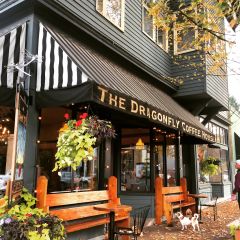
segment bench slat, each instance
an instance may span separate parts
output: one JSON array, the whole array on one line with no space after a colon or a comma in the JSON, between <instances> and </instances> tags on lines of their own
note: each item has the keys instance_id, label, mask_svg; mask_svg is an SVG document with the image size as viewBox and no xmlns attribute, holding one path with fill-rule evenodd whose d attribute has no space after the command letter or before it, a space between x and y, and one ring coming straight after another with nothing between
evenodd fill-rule
<instances>
[{"instance_id":1,"label":"bench slat","mask_svg":"<svg viewBox=\"0 0 240 240\"><path fill-rule=\"evenodd\" d=\"M178 204L174 205L173 203L172 207L173 209L177 209L189 206L192 206L196 204L194 202L188 203L190 202L186 203Z\"/></svg>"},{"instance_id":2,"label":"bench slat","mask_svg":"<svg viewBox=\"0 0 240 240\"><path fill-rule=\"evenodd\" d=\"M185 199L183 194L178 194L180 195L165 195L164 197L165 201L170 202L168 203L174 202L178 202L186 200Z\"/></svg>"},{"instance_id":3,"label":"bench slat","mask_svg":"<svg viewBox=\"0 0 240 240\"><path fill-rule=\"evenodd\" d=\"M71 193L47 194L46 199L46 205L50 207L60 206L65 205L78 204L91 202L96 201L104 201L109 200L108 190L102 190L100 191L78 192Z\"/></svg>"},{"instance_id":4,"label":"bench slat","mask_svg":"<svg viewBox=\"0 0 240 240\"><path fill-rule=\"evenodd\" d=\"M103 224L108 224L110 221L108 217L100 219L85 222L72 224L67 225L66 223L65 228L67 233L78 231L81 230L88 228L91 228L96 226L105 225ZM129 217L127 216L120 216L122 217L117 217L115 218L115 222L121 221L126 219Z\"/></svg>"},{"instance_id":5,"label":"bench slat","mask_svg":"<svg viewBox=\"0 0 240 240\"><path fill-rule=\"evenodd\" d=\"M176 186L174 187L163 187L162 190L162 194L167 194L182 193L183 191L183 190L182 186Z\"/></svg>"},{"instance_id":6,"label":"bench slat","mask_svg":"<svg viewBox=\"0 0 240 240\"><path fill-rule=\"evenodd\" d=\"M94 216L103 215L109 213L109 211L102 211L94 209L94 206L80 206L82 207L78 207L61 209L50 210L50 213L57 216L63 220L66 221L89 217Z\"/></svg>"}]
</instances>

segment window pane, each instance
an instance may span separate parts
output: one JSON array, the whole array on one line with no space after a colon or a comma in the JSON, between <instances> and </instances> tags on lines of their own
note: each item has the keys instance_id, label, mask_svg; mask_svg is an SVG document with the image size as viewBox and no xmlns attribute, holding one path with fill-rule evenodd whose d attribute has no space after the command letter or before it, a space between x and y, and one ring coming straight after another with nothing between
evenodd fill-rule
<instances>
[{"instance_id":1,"label":"window pane","mask_svg":"<svg viewBox=\"0 0 240 240\"><path fill-rule=\"evenodd\" d=\"M58 130L62 127L64 119L63 117L66 112L66 108L46 108L42 110L42 119L40 125L40 143L38 144L39 150L38 158L39 170L39 174L47 177L49 181L48 184L48 192L65 191L75 191L94 190L98 190L98 178L99 148L94 148L94 156L93 160L89 161L82 161L74 173L71 170L71 168L66 168L60 171L52 172L55 162L56 145L58 136ZM70 110L69 112L70 116L71 114Z\"/></svg>"},{"instance_id":2,"label":"window pane","mask_svg":"<svg viewBox=\"0 0 240 240\"><path fill-rule=\"evenodd\" d=\"M195 39L195 29L192 27L190 27L190 28L182 30L177 30L177 40L176 38L177 44L177 50L178 52L185 51L189 50L194 49L194 44L193 46Z\"/></svg>"},{"instance_id":3,"label":"window pane","mask_svg":"<svg viewBox=\"0 0 240 240\"><path fill-rule=\"evenodd\" d=\"M100 11L98 12L103 13L103 0L97 0L96 7L97 11Z\"/></svg>"},{"instance_id":4,"label":"window pane","mask_svg":"<svg viewBox=\"0 0 240 240\"><path fill-rule=\"evenodd\" d=\"M98 157L99 153L98 152L98 148L95 148L94 151L94 156L93 160L83 161L82 161L80 165L77 169L74 174L73 189L74 191L93 190L97 190L98 188Z\"/></svg>"},{"instance_id":5,"label":"window pane","mask_svg":"<svg viewBox=\"0 0 240 240\"><path fill-rule=\"evenodd\" d=\"M165 31L158 29L157 32L157 44L161 46L163 49L167 50L167 36L166 31Z\"/></svg>"},{"instance_id":6,"label":"window pane","mask_svg":"<svg viewBox=\"0 0 240 240\"><path fill-rule=\"evenodd\" d=\"M123 0L97 0L96 5L96 10L99 12L110 21L115 25L122 29L123 25L122 27L123 10L124 6L123 5Z\"/></svg>"},{"instance_id":7,"label":"window pane","mask_svg":"<svg viewBox=\"0 0 240 240\"><path fill-rule=\"evenodd\" d=\"M164 177L163 166L163 146L161 145L156 145L154 148L154 155L155 165L156 163L155 167L155 171L156 177L158 176L162 178Z\"/></svg>"},{"instance_id":8,"label":"window pane","mask_svg":"<svg viewBox=\"0 0 240 240\"><path fill-rule=\"evenodd\" d=\"M176 186L176 162L175 157L176 159L176 149L175 145L168 145L166 146L167 162L167 180L168 186Z\"/></svg>"},{"instance_id":9,"label":"window pane","mask_svg":"<svg viewBox=\"0 0 240 240\"><path fill-rule=\"evenodd\" d=\"M112 22L116 25L120 27L121 27L121 0L106 0L106 17Z\"/></svg>"},{"instance_id":10,"label":"window pane","mask_svg":"<svg viewBox=\"0 0 240 240\"><path fill-rule=\"evenodd\" d=\"M122 139L121 143L122 147L121 150L121 191L130 191L145 192L150 190L150 163L149 130L147 129L122 129Z\"/></svg>"},{"instance_id":11,"label":"window pane","mask_svg":"<svg viewBox=\"0 0 240 240\"><path fill-rule=\"evenodd\" d=\"M221 157L222 171L222 175L223 181L229 181L230 179L228 165L229 165L227 159L227 151L225 150L221 150Z\"/></svg>"},{"instance_id":12,"label":"window pane","mask_svg":"<svg viewBox=\"0 0 240 240\"><path fill-rule=\"evenodd\" d=\"M153 38L153 17L148 15L148 11L146 7L143 7L143 30L146 34L152 38Z\"/></svg>"}]
</instances>

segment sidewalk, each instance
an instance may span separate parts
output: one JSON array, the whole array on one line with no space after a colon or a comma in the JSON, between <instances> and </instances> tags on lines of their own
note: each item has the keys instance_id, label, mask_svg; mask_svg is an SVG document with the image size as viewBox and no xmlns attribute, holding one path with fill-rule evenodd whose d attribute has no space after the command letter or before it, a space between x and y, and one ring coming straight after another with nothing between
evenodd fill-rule
<instances>
[{"instance_id":1,"label":"sidewalk","mask_svg":"<svg viewBox=\"0 0 240 240\"><path fill-rule=\"evenodd\" d=\"M203 223L200 226L200 232L195 232L192 230L192 226L189 226L187 230L182 231L180 222L175 218L173 227L168 227L164 224L158 226L156 225L144 228L144 236L138 239L143 240L175 240L173 239L182 240L191 239L195 240L199 239L210 240L222 240L233 239L229 233L229 228L226 226L235 220L240 218L240 211L238 207L237 201L224 200L226 201L220 201L217 206L218 216L216 221L213 221L213 215L212 208L207 208L203 210L202 219Z\"/></svg>"}]
</instances>

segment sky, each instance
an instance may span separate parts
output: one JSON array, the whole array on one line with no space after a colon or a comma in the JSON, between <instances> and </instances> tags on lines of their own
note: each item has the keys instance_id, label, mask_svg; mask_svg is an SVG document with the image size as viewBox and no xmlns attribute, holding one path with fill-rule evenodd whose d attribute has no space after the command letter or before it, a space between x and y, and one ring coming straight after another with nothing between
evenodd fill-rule
<instances>
[{"instance_id":1,"label":"sky","mask_svg":"<svg viewBox=\"0 0 240 240\"><path fill-rule=\"evenodd\" d=\"M233 32L227 25L226 30L227 37L230 37L234 42L235 40L236 44L232 45L228 51L229 51L228 58L228 82L229 92L229 96L234 96L237 101L240 105L240 26Z\"/></svg>"}]
</instances>

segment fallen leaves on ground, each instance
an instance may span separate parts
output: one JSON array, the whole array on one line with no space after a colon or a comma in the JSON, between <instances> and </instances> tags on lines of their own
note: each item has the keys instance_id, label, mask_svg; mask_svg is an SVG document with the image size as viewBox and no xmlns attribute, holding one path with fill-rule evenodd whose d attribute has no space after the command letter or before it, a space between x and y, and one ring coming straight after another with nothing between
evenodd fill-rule
<instances>
[{"instance_id":1,"label":"fallen leaves on ground","mask_svg":"<svg viewBox=\"0 0 240 240\"><path fill-rule=\"evenodd\" d=\"M138 238L141 240L187 240L185 239L200 240L202 239L207 240L222 240L233 239L229 232L229 228L226 226L233 221L240 218L240 211L238 207L237 201L225 201L217 205L217 218L215 222L213 219L213 209L211 208L204 209L202 213L202 219L203 223L199 224L201 230L195 232L192 230L192 226L188 226L188 229L182 231L180 222L176 219L174 219L174 227L167 227L164 223L160 225L155 225L144 228L144 233L143 237Z\"/></svg>"}]
</instances>

